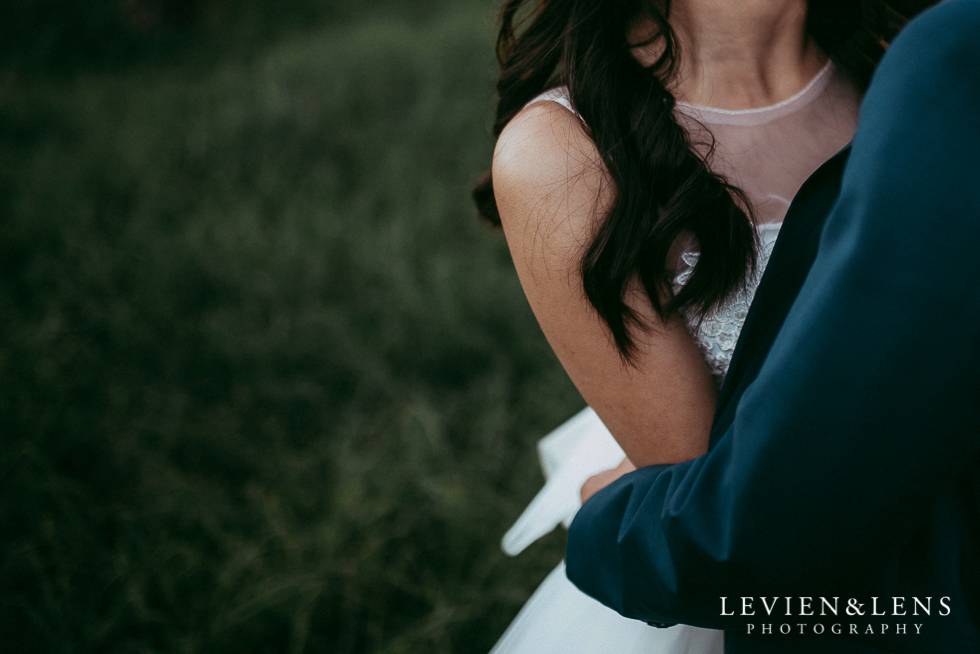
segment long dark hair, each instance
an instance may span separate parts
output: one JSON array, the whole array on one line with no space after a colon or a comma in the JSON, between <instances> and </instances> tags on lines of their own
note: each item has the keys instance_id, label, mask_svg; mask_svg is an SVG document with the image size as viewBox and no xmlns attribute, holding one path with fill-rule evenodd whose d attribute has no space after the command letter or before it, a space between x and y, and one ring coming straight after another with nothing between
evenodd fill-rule
<instances>
[{"instance_id":1,"label":"long dark hair","mask_svg":"<svg viewBox=\"0 0 980 654\"><path fill-rule=\"evenodd\" d=\"M617 195L582 256L580 267L585 294L610 331L623 358L629 362L635 349L631 329L644 326L624 299L630 285L636 278L663 321L681 309L703 316L743 284L755 265L755 238L745 194L708 169L704 157L695 152L687 134L674 117L675 99L666 88L676 68L678 52L676 36L668 22L671 0L505 0L496 50L501 69L494 136L532 99L549 88L564 85L599 152ZM938 0L810 0L806 25L809 35L862 93L891 40L912 16ZM669 294L668 252L677 237L686 230L696 239L701 255L688 282L676 295ZM663 50L655 64L645 68L631 55L626 33L640 16L654 21ZM482 217L498 226L500 222L489 172L475 187L473 196Z\"/></svg>"}]
</instances>

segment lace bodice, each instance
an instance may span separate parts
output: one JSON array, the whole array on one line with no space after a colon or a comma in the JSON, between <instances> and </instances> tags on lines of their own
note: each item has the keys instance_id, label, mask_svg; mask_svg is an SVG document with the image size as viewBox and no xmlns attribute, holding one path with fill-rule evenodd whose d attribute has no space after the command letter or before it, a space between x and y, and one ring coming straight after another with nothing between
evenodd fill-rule
<instances>
[{"instance_id":1,"label":"lace bodice","mask_svg":"<svg viewBox=\"0 0 980 654\"><path fill-rule=\"evenodd\" d=\"M760 238L756 274L748 279L743 290L728 299L700 323L689 316L687 323L716 381L720 385L727 371L743 324L791 200L808 177L849 142L856 127L860 95L829 61L813 80L795 96L772 106L749 110L733 111L678 102L674 111L679 123L688 131L693 147L705 156L709 167L745 192L749 200ZM674 265L674 292L687 282L698 259L697 246L691 243L679 249L681 253ZM560 87L546 92L533 100L557 102L574 112L566 89Z\"/></svg>"},{"instance_id":2,"label":"lace bodice","mask_svg":"<svg viewBox=\"0 0 980 654\"><path fill-rule=\"evenodd\" d=\"M756 273L746 280L745 288L728 299L700 323L688 315L688 326L718 385L723 382L750 305L762 276L790 202L809 175L849 142L856 126L859 96L829 62L801 93L770 107L740 111L730 111L678 103L676 114L698 148L706 148L713 138L716 147L707 161L710 167L746 192L750 200L759 235ZM696 248L689 246L675 266L674 292L688 280L698 259Z\"/></svg>"},{"instance_id":3,"label":"lace bodice","mask_svg":"<svg viewBox=\"0 0 980 654\"><path fill-rule=\"evenodd\" d=\"M759 248L756 273L747 280L744 288L724 302L700 322L693 316L686 316L687 325L716 382L720 388L728 369L745 319L778 235L781 222L758 225L759 239ZM681 255L674 280L674 292L678 291L689 279L699 256L697 252L689 251Z\"/></svg>"}]
</instances>

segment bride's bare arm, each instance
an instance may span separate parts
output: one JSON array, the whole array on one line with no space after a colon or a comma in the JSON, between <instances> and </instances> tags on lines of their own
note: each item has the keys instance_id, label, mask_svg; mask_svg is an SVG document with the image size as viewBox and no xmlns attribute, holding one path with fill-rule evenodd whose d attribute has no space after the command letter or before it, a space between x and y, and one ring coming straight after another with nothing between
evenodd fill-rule
<instances>
[{"instance_id":1,"label":"bride's bare arm","mask_svg":"<svg viewBox=\"0 0 980 654\"><path fill-rule=\"evenodd\" d=\"M574 114L555 102L538 102L519 113L500 135L492 164L495 195L507 241L526 296L554 352L585 399L598 414L636 466L681 462L705 453L717 394L711 375L680 317L674 317L664 326L641 293L634 294L629 303L654 328L636 336L635 369L624 364L601 319L587 301L581 283L580 262L598 220L614 193L596 149Z\"/></svg>"}]
</instances>

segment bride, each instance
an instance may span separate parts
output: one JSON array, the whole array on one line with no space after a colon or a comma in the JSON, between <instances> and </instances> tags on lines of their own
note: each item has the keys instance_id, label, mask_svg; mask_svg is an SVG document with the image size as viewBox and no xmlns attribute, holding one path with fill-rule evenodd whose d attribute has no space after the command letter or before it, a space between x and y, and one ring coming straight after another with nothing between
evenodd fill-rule
<instances>
[{"instance_id":1,"label":"bride","mask_svg":"<svg viewBox=\"0 0 980 654\"><path fill-rule=\"evenodd\" d=\"M851 140L861 95L888 43L911 15L935 2L904 2L905 15L885 0L506 0L497 44L501 71L492 171L473 192L482 216L502 226L527 298L556 355L590 407L544 438L538 446L548 483L505 537L504 550L513 555L561 523L568 524L584 498L636 466L682 462L706 453L716 398L753 295L790 202L806 179ZM560 564L535 593L493 650L493 654L722 652L722 633L683 626L660 629L618 616L570 585Z\"/></svg>"}]
</instances>

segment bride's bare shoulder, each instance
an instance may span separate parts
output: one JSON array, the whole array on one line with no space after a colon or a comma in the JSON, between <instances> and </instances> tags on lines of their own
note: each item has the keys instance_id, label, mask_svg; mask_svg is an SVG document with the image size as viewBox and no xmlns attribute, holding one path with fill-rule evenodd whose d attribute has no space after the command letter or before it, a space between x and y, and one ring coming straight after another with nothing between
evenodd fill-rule
<instances>
[{"instance_id":1,"label":"bride's bare shoulder","mask_svg":"<svg viewBox=\"0 0 980 654\"><path fill-rule=\"evenodd\" d=\"M528 105L513 118L500 135L493 158L492 173L495 197L506 233L532 222L538 226L545 220L565 229L557 230L579 240L584 236L583 231L590 232L597 212L608 199L610 186L599 152L578 116L560 103L546 100Z\"/></svg>"}]
</instances>

